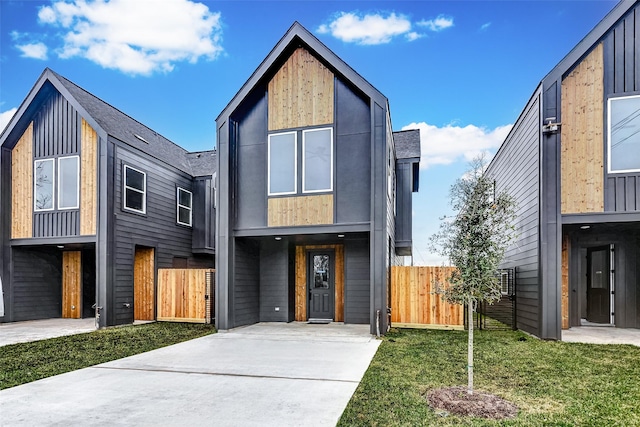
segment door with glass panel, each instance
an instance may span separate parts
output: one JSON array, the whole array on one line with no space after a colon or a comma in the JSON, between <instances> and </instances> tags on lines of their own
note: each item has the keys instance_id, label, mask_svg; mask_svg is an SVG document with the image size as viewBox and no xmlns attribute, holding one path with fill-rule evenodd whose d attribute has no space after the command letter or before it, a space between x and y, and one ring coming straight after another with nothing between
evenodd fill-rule
<instances>
[{"instance_id":1,"label":"door with glass panel","mask_svg":"<svg viewBox=\"0 0 640 427\"><path fill-rule=\"evenodd\" d=\"M309 303L308 308L308 319L322 319L333 320L334 316L334 297L335 293L334 262L334 251L310 251L307 256L308 262L308 267L307 282Z\"/></svg>"}]
</instances>

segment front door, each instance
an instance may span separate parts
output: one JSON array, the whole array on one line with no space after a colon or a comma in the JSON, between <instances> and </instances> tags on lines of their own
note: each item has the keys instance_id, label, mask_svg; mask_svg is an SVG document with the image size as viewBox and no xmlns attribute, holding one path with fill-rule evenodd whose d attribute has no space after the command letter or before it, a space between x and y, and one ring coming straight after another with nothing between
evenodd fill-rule
<instances>
[{"instance_id":1,"label":"front door","mask_svg":"<svg viewBox=\"0 0 640 427\"><path fill-rule=\"evenodd\" d=\"M134 320L155 320L155 268L154 264L155 256L153 248L140 247L136 246L135 250L134 267Z\"/></svg>"},{"instance_id":2,"label":"front door","mask_svg":"<svg viewBox=\"0 0 640 427\"><path fill-rule=\"evenodd\" d=\"M597 323L610 323L610 317L611 313L610 304L610 250L609 246L602 246L587 249L587 321Z\"/></svg>"},{"instance_id":3,"label":"front door","mask_svg":"<svg viewBox=\"0 0 640 427\"><path fill-rule=\"evenodd\" d=\"M334 296L335 292L334 265L334 253L331 251L313 251L308 253L308 266L307 283L309 295L309 302L308 319L322 319L333 320L334 316Z\"/></svg>"}]
</instances>

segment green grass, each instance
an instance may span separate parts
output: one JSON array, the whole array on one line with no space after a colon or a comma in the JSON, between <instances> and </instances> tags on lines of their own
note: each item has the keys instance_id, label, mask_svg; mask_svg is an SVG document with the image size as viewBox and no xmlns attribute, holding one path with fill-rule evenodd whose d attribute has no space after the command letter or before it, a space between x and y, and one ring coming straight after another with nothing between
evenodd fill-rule
<instances>
[{"instance_id":1,"label":"green grass","mask_svg":"<svg viewBox=\"0 0 640 427\"><path fill-rule=\"evenodd\" d=\"M640 348L622 345L596 345L541 341L520 332L506 331L475 331L475 390L496 394L516 404L520 409L517 418L500 422L481 419L439 415L430 409L424 397L428 390L445 386L466 385L466 367L467 333L462 331L413 330L392 330L385 338L358 388L342 416L339 426L443 426L462 425L485 426L499 425L514 426L640 426Z\"/></svg>"},{"instance_id":2,"label":"green grass","mask_svg":"<svg viewBox=\"0 0 640 427\"><path fill-rule=\"evenodd\" d=\"M9 345L0 347L0 390L59 374L122 358L199 337L216 332L212 325L171 323L151 323L142 325L110 328L87 333L32 342Z\"/></svg>"}]
</instances>

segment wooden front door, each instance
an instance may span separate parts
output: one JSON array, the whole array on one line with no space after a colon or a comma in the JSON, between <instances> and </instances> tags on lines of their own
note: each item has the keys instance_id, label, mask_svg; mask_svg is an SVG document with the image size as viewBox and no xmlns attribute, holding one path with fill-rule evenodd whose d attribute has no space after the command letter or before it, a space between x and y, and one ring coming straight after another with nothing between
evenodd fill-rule
<instances>
[{"instance_id":1,"label":"wooden front door","mask_svg":"<svg viewBox=\"0 0 640 427\"><path fill-rule=\"evenodd\" d=\"M601 246L587 249L587 321L597 323L610 323L611 308L610 305L610 250L609 246Z\"/></svg>"},{"instance_id":2,"label":"wooden front door","mask_svg":"<svg viewBox=\"0 0 640 427\"><path fill-rule=\"evenodd\" d=\"M82 274L81 251L64 251L62 254L62 261L63 265L62 274L62 318L82 318Z\"/></svg>"},{"instance_id":3,"label":"wooden front door","mask_svg":"<svg viewBox=\"0 0 640 427\"><path fill-rule=\"evenodd\" d=\"M309 304L308 319L321 319L334 320L334 302L335 284L334 253L329 251L313 251L308 253L308 267L307 282L309 297Z\"/></svg>"},{"instance_id":4,"label":"wooden front door","mask_svg":"<svg viewBox=\"0 0 640 427\"><path fill-rule=\"evenodd\" d=\"M140 247L136 247L134 261L134 320L155 320L155 275L154 260L155 256L153 248Z\"/></svg>"}]
</instances>

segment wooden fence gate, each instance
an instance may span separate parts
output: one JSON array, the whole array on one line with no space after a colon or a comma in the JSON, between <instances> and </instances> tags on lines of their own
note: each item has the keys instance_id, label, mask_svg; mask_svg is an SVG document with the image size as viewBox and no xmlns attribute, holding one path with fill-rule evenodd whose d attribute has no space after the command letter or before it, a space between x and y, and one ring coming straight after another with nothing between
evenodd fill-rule
<instances>
[{"instance_id":1,"label":"wooden fence gate","mask_svg":"<svg viewBox=\"0 0 640 427\"><path fill-rule=\"evenodd\" d=\"M158 269L157 311L157 321L164 321L204 323L211 323L213 315L214 275L215 269Z\"/></svg>"},{"instance_id":2,"label":"wooden fence gate","mask_svg":"<svg viewBox=\"0 0 640 427\"><path fill-rule=\"evenodd\" d=\"M454 267L417 267L393 266L391 272L391 326L400 327L450 329L464 329L464 311L462 305L447 303L436 291L436 283L445 284Z\"/></svg>"}]
</instances>

